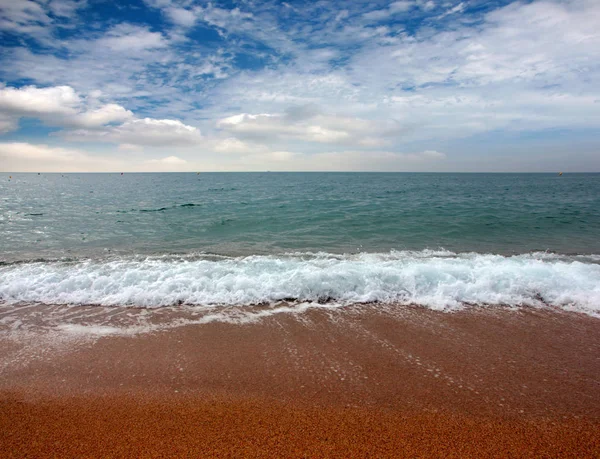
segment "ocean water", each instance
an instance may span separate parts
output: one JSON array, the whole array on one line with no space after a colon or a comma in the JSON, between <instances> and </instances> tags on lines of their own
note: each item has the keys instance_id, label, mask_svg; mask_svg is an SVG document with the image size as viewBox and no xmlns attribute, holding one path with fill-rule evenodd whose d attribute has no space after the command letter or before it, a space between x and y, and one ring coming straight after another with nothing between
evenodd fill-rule
<instances>
[{"instance_id":1,"label":"ocean water","mask_svg":"<svg viewBox=\"0 0 600 459\"><path fill-rule=\"evenodd\" d=\"M453 310L469 305L499 305L562 308L600 316L600 174L443 174L405 173L264 173L82 174L0 174L0 303L6 306L26 304L213 308L217 306L247 306L249 312L255 305L310 304L341 306L355 303L416 304L441 310Z\"/></svg>"}]
</instances>

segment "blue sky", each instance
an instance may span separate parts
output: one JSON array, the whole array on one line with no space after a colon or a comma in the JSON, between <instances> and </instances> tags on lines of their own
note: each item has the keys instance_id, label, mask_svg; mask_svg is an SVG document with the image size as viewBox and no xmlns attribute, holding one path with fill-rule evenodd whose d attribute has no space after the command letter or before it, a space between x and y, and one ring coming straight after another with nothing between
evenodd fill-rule
<instances>
[{"instance_id":1,"label":"blue sky","mask_svg":"<svg viewBox=\"0 0 600 459\"><path fill-rule=\"evenodd\" d=\"M101 0L0 0L0 171L208 171L245 170L496 171L600 171L600 1L593 0L498 1L494 0L308 1L249 1L136 0L113 2Z\"/></svg>"}]
</instances>

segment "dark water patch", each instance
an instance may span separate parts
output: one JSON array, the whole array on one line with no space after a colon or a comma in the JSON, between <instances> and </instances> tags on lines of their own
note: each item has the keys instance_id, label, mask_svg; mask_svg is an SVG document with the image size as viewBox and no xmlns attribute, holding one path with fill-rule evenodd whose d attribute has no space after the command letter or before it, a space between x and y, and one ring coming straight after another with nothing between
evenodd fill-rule
<instances>
[{"instance_id":1,"label":"dark water patch","mask_svg":"<svg viewBox=\"0 0 600 459\"><path fill-rule=\"evenodd\" d=\"M154 209L140 209L139 212L145 212L143 213L152 212L161 212L167 210L167 207L160 207L162 208Z\"/></svg>"},{"instance_id":2,"label":"dark water patch","mask_svg":"<svg viewBox=\"0 0 600 459\"><path fill-rule=\"evenodd\" d=\"M117 210L116 213L135 213L137 212L142 213L163 212L171 209L184 208L188 208L199 207L203 204L189 203L184 204L179 204L171 206L157 208L139 209L135 209L133 208L129 210Z\"/></svg>"},{"instance_id":3,"label":"dark water patch","mask_svg":"<svg viewBox=\"0 0 600 459\"><path fill-rule=\"evenodd\" d=\"M219 188L210 188L206 191L211 192L216 192L233 191L237 191L238 189L239 188L231 187L223 187Z\"/></svg>"}]
</instances>

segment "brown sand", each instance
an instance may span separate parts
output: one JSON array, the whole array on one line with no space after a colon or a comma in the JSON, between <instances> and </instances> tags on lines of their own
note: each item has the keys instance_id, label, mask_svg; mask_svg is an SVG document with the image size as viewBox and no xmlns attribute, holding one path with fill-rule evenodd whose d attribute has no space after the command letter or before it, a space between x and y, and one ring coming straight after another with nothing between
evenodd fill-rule
<instances>
[{"instance_id":1,"label":"brown sand","mask_svg":"<svg viewBox=\"0 0 600 459\"><path fill-rule=\"evenodd\" d=\"M33 352L30 343L13 337L0 339L0 457L600 457L600 320L576 314L478 310L447 314L416 308L365 306L335 311L310 311L300 316L278 315L247 325L211 323L132 337L105 337L94 342L76 341L64 348Z\"/></svg>"}]
</instances>

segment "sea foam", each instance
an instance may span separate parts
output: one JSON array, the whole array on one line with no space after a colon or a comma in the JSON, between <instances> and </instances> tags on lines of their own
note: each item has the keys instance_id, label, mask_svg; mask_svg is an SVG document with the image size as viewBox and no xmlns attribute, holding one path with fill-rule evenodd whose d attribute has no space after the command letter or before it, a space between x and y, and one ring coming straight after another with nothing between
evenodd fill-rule
<instances>
[{"instance_id":1,"label":"sea foam","mask_svg":"<svg viewBox=\"0 0 600 459\"><path fill-rule=\"evenodd\" d=\"M371 302L415 304L434 309L448 311L459 309L466 305L556 307L600 317L600 265L596 256L566 256L544 253L510 256L426 250L419 252L394 251L386 253L366 253L339 255L323 253L299 253L265 256L231 257L200 255L117 258L104 260L52 261L0 265L0 301L7 303L34 303L51 304L158 307L182 304L202 306L228 305L245 306L268 303L291 302L309 302L337 305Z\"/></svg>"}]
</instances>

